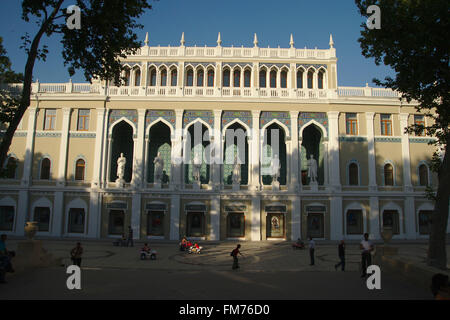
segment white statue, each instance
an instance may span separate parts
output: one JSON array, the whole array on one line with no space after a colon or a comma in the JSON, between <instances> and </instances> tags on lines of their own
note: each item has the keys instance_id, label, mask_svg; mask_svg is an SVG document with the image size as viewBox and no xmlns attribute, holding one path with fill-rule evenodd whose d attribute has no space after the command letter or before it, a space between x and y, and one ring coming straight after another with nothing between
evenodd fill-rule
<instances>
[{"instance_id":1,"label":"white statue","mask_svg":"<svg viewBox=\"0 0 450 320\"><path fill-rule=\"evenodd\" d=\"M198 155L195 155L193 162L193 167L192 172L194 181L196 182L200 182L200 169L202 164L200 159Z\"/></svg>"},{"instance_id":2,"label":"white statue","mask_svg":"<svg viewBox=\"0 0 450 320\"><path fill-rule=\"evenodd\" d=\"M317 161L315 160L313 155L311 153L310 158L308 161L308 176L310 179L310 183L317 183Z\"/></svg>"},{"instance_id":3,"label":"white statue","mask_svg":"<svg viewBox=\"0 0 450 320\"><path fill-rule=\"evenodd\" d=\"M120 155L120 156L117 161L117 172L118 180L123 181L124 174L125 170L126 159L123 154L122 152Z\"/></svg>"},{"instance_id":4,"label":"white statue","mask_svg":"<svg viewBox=\"0 0 450 320\"><path fill-rule=\"evenodd\" d=\"M164 161L162 157L161 156L161 152L158 152L153 162L154 164L154 182L157 183L162 183L163 175Z\"/></svg>"},{"instance_id":5,"label":"white statue","mask_svg":"<svg viewBox=\"0 0 450 320\"><path fill-rule=\"evenodd\" d=\"M232 180L233 184L237 184L239 185L241 181L241 166L238 162L238 159L236 155L234 162L232 176Z\"/></svg>"},{"instance_id":6,"label":"white statue","mask_svg":"<svg viewBox=\"0 0 450 320\"><path fill-rule=\"evenodd\" d=\"M277 154L275 154L271 161L272 179L272 183L277 182L278 179L280 175L281 164Z\"/></svg>"}]
</instances>

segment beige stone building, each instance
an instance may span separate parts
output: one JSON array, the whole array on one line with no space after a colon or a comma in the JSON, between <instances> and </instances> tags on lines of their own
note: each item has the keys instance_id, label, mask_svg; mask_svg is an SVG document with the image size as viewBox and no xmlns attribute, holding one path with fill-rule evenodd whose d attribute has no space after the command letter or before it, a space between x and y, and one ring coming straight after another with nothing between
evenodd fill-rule
<instances>
[{"instance_id":1,"label":"beige stone building","mask_svg":"<svg viewBox=\"0 0 450 320\"><path fill-rule=\"evenodd\" d=\"M39 235L54 237L117 238L132 225L136 239L158 239L177 240L184 236L204 240L253 240L279 239L292 240L311 236L317 239L360 239L365 231L378 240L383 228L392 228L395 239L428 238L430 213L434 204L425 198L425 186L436 187L437 179L430 171L428 163L435 149L426 135L407 135L404 130L408 125L428 121L410 104L399 100L398 94L389 90L367 87L339 87L337 81L337 57L331 36L329 49L296 49L292 40L289 48L260 48L255 34L254 47L221 47L220 35L216 47L185 47L183 37L179 47L148 47L148 40L136 53L124 59L126 84L119 87L109 83L95 81L91 84L59 83L34 83L30 105L15 135L6 165L10 168L7 179L0 180L0 232L15 235L23 235L25 221L38 221ZM234 133L230 145L226 143L227 132ZM199 131L203 139L198 143L192 138ZM120 164L121 153L127 163ZM239 167L233 163L238 154ZM200 162L196 164L195 155L199 155Z\"/></svg>"}]
</instances>

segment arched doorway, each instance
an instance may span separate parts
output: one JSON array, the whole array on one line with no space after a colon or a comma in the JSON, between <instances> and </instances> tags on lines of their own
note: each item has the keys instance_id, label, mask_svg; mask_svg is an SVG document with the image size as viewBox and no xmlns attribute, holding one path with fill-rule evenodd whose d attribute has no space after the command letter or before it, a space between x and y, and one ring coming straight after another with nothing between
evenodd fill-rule
<instances>
[{"instance_id":1,"label":"arched doorway","mask_svg":"<svg viewBox=\"0 0 450 320\"><path fill-rule=\"evenodd\" d=\"M245 127L238 123L232 123L225 131L223 173L223 178L224 184L228 185L232 184L233 173L234 163L235 157L238 157L238 163L241 163L241 176L240 185L248 185L249 156L248 158L248 140L247 133Z\"/></svg>"},{"instance_id":2,"label":"arched doorway","mask_svg":"<svg viewBox=\"0 0 450 320\"><path fill-rule=\"evenodd\" d=\"M114 182L118 178L117 173L117 161L122 152L126 160L124 174L124 178L125 182L131 182L132 176L133 164L134 154L133 156L134 147L133 132L133 128L126 121L122 121L115 125L112 131L112 140L110 166L110 177L109 181Z\"/></svg>"},{"instance_id":3,"label":"arched doorway","mask_svg":"<svg viewBox=\"0 0 450 320\"><path fill-rule=\"evenodd\" d=\"M308 170L308 161L312 154L317 163L317 180L320 185L324 185L324 156L325 150L323 142L323 136L321 131L316 125L312 124L306 127L303 131L302 137L301 154L301 165L302 185L308 185L310 181L309 177L307 176Z\"/></svg>"},{"instance_id":4,"label":"arched doorway","mask_svg":"<svg viewBox=\"0 0 450 320\"><path fill-rule=\"evenodd\" d=\"M193 173L193 164L196 157L201 160L200 175L200 180L201 184L208 184L210 180L210 165L211 161L210 148L210 139L209 137L210 133L207 127L200 122L196 122L188 128L187 142L184 149L185 173L185 184L191 184L194 182ZM194 136L194 132L197 134L201 134L201 137Z\"/></svg>"},{"instance_id":5,"label":"arched doorway","mask_svg":"<svg viewBox=\"0 0 450 320\"><path fill-rule=\"evenodd\" d=\"M268 185L272 184L272 173L271 161L273 157L278 157L281 166L280 171L280 175L278 180L281 185L286 185L287 177L287 166L286 147L286 143L285 139L286 135L284 129L280 125L276 123L272 123L265 129L264 134L264 139L262 149L262 159L261 168L262 182L264 185Z\"/></svg>"},{"instance_id":6,"label":"arched doorway","mask_svg":"<svg viewBox=\"0 0 450 320\"><path fill-rule=\"evenodd\" d=\"M167 184L171 175L171 135L170 129L166 124L160 121L150 128L149 135L147 158L147 172L148 170L147 178L147 182L154 183L154 160L159 152L161 153L161 156L164 161L162 183Z\"/></svg>"}]
</instances>

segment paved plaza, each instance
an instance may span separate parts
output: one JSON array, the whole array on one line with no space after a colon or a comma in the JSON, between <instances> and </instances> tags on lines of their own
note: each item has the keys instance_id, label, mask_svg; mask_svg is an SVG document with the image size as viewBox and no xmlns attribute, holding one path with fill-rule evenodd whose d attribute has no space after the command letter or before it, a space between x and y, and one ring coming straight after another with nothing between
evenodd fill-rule
<instances>
[{"instance_id":1,"label":"paved plaza","mask_svg":"<svg viewBox=\"0 0 450 320\"><path fill-rule=\"evenodd\" d=\"M44 247L56 257L62 258L62 266L37 269L16 274L8 274L8 284L0 286L0 299L95 299L99 298L114 299L126 298L145 299L340 299L432 299L430 292L382 271L381 290L368 290L364 279L360 278L359 264L360 256L358 242L348 243L346 251L346 272L335 271L334 264L338 261L336 244L332 242L318 242L316 250L316 266L310 266L308 250L292 250L290 242L242 242L242 251L244 255L240 260L241 269L236 271L231 270L232 259L230 253L237 243L231 242L203 243L204 248L202 254L190 254L179 251L177 243L172 242L150 243L151 248L158 251L157 260L139 260L139 252L142 242L136 243L134 247L114 247L110 241L83 241L84 252L82 264L82 290L70 290L66 289L66 280L68 276L63 265L69 264L69 252L76 240L43 240ZM414 260L418 263L424 263L426 254L427 243L396 243L402 259ZM8 247L14 250L19 240L9 240Z\"/></svg>"}]
</instances>

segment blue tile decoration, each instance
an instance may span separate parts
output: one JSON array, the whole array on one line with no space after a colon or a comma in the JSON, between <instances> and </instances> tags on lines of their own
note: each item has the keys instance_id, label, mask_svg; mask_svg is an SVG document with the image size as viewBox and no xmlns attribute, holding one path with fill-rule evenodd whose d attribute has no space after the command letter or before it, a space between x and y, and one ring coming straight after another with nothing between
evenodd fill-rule
<instances>
[{"instance_id":1,"label":"blue tile decoration","mask_svg":"<svg viewBox=\"0 0 450 320\"><path fill-rule=\"evenodd\" d=\"M375 137L375 142L388 142L397 143L401 143L401 138L395 137Z\"/></svg>"},{"instance_id":2,"label":"blue tile decoration","mask_svg":"<svg viewBox=\"0 0 450 320\"><path fill-rule=\"evenodd\" d=\"M339 141L342 142L366 142L368 141L366 137L354 136L339 136Z\"/></svg>"},{"instance_id":3,"label":"blue tile decoration","mask_svg":"<svg viewBox=\"0 0 450 320\"><path fill-rule=\"evenodd\" d=\"M202 119L204 121L209 124L211 128L214 128L214 115L212 111L196 110L194 111L185 111L183 118L183 128L184 128L193 121L198 118Z\"/></svg>"},{"instance_id":4,"label":"blue tile decoration","mask_svg":"<svg viewBox=\"0 0 450 320\"><path fill-rule=\"evenodd\" d=\"M222 122L221 120L222 125L222 129L228 124L232 122L233 120L238 119L242 121L244 123L250 128L252 128L252 115L250 111L224 111L222 117Z\"/></svg>"},{"instance_id":5,"label":"blue tile decoration","mask_svg":"<svg viewBox=\"0 0 450 320\"><path fill-rule=\"evenodd\" d=\"M146 115L145 122L145 126L147 130L149 124L160 118L161 118L169 122L172 126L172 128L175 128L176 124L176 116L174 111L172 110L148 110Z\"/></svg>"},{"instance_id":6,"label":"blue tile decoration","mask_svg":"<svg viewBox=\"0 0 450 320\"><path fill-rule=\"evenodd\" d=\"M302 127L307 126L310 121L314 120L319 123L324 127L325 127L327 132L327 137L328 135L328 121L327 114L323 112L300 112L299 114L298 123L298 127L299 131Z\"/></svg>"},{"instance_id":7,"label":"blue tile decoration","mask_svg":"<svg viewBox=\"0 0 450 320\"><path fill-rule=\"evenodd\" d=\"M318 70L321 67L325 68L326 69L327 69L327 65L325 64L296 64L296 68L302 67L306 70L310 67L312 66L313 67Z\"/></svg>"},{"instance_id":8,"label":"blue tile decoration","mask_svg":"<svg viewBox=\"0 0 450 320\"><path fill-rule=\"evenodd\" d=\"M262 130L262 127L271 121L275 119L279 121L283 124L287 126L289 131L289 132L285 135L290 136L291 125L291 121L289 112L272 112L262 111L260 117L260 127Z\"/></svg>"},{"instance_id":9,"label":"blue tile decoration","mask_svg":"<svg viewBox=\"0 0 450 320\"><path fill-rule=\"evenodd\" d=\"M432 143L436 141L436 138L409 138L409 142L412 143Z\"/></svg>"},{"instance_id":10,"label":"blue tile decoration","mask_svg":"<svg viewBox=\"0 0 450 320\"><path fill-rule=\"evenodd\" d=\"M123 117L129 120L135 125L136 130L137 132L138 124L138 114L137 110L113 110L110 112L109 119L109 125L113 124L116 121Z\"/></svg>"}]
</instances>

